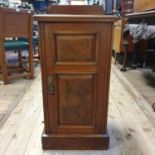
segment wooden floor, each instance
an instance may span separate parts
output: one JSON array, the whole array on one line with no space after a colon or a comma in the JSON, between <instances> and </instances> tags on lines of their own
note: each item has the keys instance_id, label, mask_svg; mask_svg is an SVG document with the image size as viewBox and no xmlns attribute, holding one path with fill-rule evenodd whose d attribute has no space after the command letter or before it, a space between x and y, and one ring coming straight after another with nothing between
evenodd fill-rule
<instances>
[{"instance_id":1,"label":"wooden floor","mask_svg":"<svg viewBox=\"0 0 155 155\"><path fill-rule=\"evenodd\" d=\"M143 96L149 103L152 106L153 103L155 103L155 72L152 72L152 70L148 68L139 68L135 70L133 69L128 69L128 71L123 73L128 80L134 85L136 86L136 88Z\"/></svg>"},{"instance_id":2,"label":"wooden floor","mask_svg":"<svg viewBox=\"0 0 155 155\"><path fill-rule=\"evenodd\" d=\"M6 85L5 86L1 80L0 83L0 129L9 117L12 112L16 106L17 106L21 99L29 89L32 84L33 84L33 80L23 79L16 79L18 80L10 81L10 84ZM37 62L35 65L35 76L37 76L40 72L40 68Z\"/></svg>"},{"instance_id":3,"label":"wooden floor","mask_svg":"<svg viewBox=\"0 0 155 155\"><path fill-rule=\"evenodd\" d=\"M110 136L110 145L109 150L105 151L62 151L64 150L56 151L43 151L41 145L41 135L43 128L42 96L40 73L38 76L32 83L29 88L26 92L21 98L20 102L13 111L6 122L3 126L0 131L0 155L155 155L155 114L147 102L134 87L122 74L115 66L112 66L111 82L110 97L109 112L108 123L108 128Z\"/></svg>"}]
</instances>

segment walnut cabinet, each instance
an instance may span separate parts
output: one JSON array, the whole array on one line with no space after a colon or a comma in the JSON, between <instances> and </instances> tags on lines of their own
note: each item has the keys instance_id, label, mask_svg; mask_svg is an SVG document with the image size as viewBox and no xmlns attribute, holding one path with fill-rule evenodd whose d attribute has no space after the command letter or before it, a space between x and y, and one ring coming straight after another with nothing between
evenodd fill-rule
<instances>
[{"instance_id":1,"label":"walnut cabinet","mask_svg":"<svg viewBox=\"0 0 155 155\"><path fill-rule=\"evenodd\" d=\"M43 99L45 128L42 137L43 149L104 149L108 148L109 139L107 131L107 123L108 101L110 73L111 58L112 32L113 22L117 20L114 16L96 15L50 15L38 15L34 17L39 21L40 35L40 51L42 75Z\"/></svg>"}]
</instances>

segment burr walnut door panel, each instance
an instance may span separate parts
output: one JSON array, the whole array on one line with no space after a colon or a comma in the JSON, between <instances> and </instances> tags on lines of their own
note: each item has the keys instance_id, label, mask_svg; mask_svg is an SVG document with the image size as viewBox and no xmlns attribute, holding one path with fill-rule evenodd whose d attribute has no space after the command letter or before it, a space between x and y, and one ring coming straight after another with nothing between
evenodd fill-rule
<instances>
[{"instance_id":1,"label":"burr walnut door panel","mask_svg":"<svg viewBox=\"0 0 155 155\"><path fill-rule=\"evenodd\" d=\"M108 73L106 73L106 68L108 65L106 64L107 58L106 45L108 41L107 37L109 32L103 30L109 28L107 24L86 24L88 23L82 24L78 23L74 24L64 23L62 24L54 23L52 24L46 24L45 29L45 33L46 37L45 40L46 66L47 64L46 72L49 82L52 82L52 89L49 83L47 83L48 95L48 103L47 107L48 109L48 113L46 117L46 121L49 126L45 126L46 132L53 133L100 133L105 132L106 128L107 102L107 98L104 96L107 96L106 91L108 81L107 80Z\"/></svg>"}]
</instances>

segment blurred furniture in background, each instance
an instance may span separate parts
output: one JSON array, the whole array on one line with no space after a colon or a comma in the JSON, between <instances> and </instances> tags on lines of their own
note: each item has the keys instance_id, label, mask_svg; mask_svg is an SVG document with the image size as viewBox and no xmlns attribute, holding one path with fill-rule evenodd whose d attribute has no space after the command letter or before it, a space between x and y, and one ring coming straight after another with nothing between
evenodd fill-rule
<instances>
[{"instance_id":1,"label":"blurred furniture in background","mask_svg":"<svg viewBox=\"0 0 155 155\"><path fill-rule=\"evenodd\" d=\"M155 35L155 20L154 22L155 11L145 11L147 12L135 13L127 14L126 16L128 20L129 26L130 36L134 37L133 38L133 41L135 46L134 51L135 57L135 61L136 59L138 60L137 65L138 68L138 62L141 67L143 67L144 66L145 68L147 60L146 59L148 54L152 53L152 55L155 51L154 43ZM151 69L154 71L154 68ZM136 65L136 63L134 64ZM136 66L134 67L136 68Z\"/></svg>"},{"instance_id":2,"label":"blurred furniture in background","mask_svg":"<svg viewBox=\"0 0 155 155\"><path fill-rule=\"evenodd\" d=\"M7 0L0 0L0 7L9 7L9 1Z\"/></svg>"},{"instance_id":3,"label":"blurred furniture in background","mask_svg":"<svg viewBox=\"0 0 155 155\"><path fill-rule=\"evenodd\" d=\"M134 12L139 12L151 10L155 9L155 0L134 0L134 4L133 9Z\"/></svg>"},{"instance_id":4,"label":"blurred furniture in background","mask_svg":"<svg viewBox=\"0 0 155 155\"><path fill-rule=\"evenodd\" d=\"M125 14L128 13L132 12L133 4L133 0L121 0L123 1L118 0L116 4L117 4L117 8L119 12L118 11L118 15L121 15L121 19L114 24L113 33L113 49L115 57L115 63L116 65L117 57L117 53L122 53L122 52L124 53L124 57L123 64L121 70L124 70L124 66L126 66L127 62L127 54L128 52L132 52L134 48L134 44L132 43L132 39L130 35L126 36L123 35L124 31L126 23L127 23L125 18ZM127 48L126 49L127 44L129 44L131 45ZM127 52L124 51L127 50Z\"/></svg>"},{"instance_id":5,"label":"blurred furniture in background","mask_svg":"<svg viewBox=\"0 0 155 155\"><path fill-rule=\"evenodd\" d=\"M16 9L0 8L0 64L2 76L2 80L4 81L4 84L8 84L11 80L19 78L27 77L31 79L35 78L34 77L33 57L33 20L31 12L15 10ZM7 61L5 52L9 50L18 51L18 65L17 69L20 69L20 72L15 72L11 73L12 71L9 67ZM24 62L22 58L22 51L24 50L28 51L28 60L24 63L22 62ZM20 40L21 36L27 38L27 41ZM6 38L15 38L11 40L6 40Z\"/></svg>"},{"instance_id":6,"label":"blurred furniture in background","mask_svg":"<svg viewBox=\"0 0 155 155\"><path fill-rule=\"evenodd\" d=\"M117 61L117 53L121 53L124 52L125 48L124 50L124 44L126 44L128 42L130 45L128 49L128 52L133 52L134 46L133 41L132 43L132 38L129 34L126 39L125 41L123 37L123 36L125 25L125 21L126 20L122 19L117 22L115 22L113 30L113 47L112 47L114 52L115 58L115 65ZM124 59L126 59L126 55L124 53Z\"/></svg>"},{"instance_id":7,"label":"blurred furniture in background","mask_svg":"<svg viewBox=\"0 0 155 155\"><path fill-rule=\"evenodd\" d=\"M145 21L148 25L153 27L153 25L155 30L155 1L153 0L144 0L138 1L140 0L135 0L134 5L134 12L126 15L127 20L128 18L129 23L131 23L138 24ZM151 39L155 39L155 38L155 34L153 30L152 32L152 37L154 37L154 38ZM153 44L152 51L155 51L154 42L153 40ZM151 105L153 106L152 107L155 112L155 103ZM150 49L146 49L147 52L151 50ZM153 71L155 71L155 65L153 69Z\"/></svg>"},{"instance_id":8,"label":"blurred furniture in background","mask_svg":"<svg viewBox=\"0 0 155 155\"><path fill-rule=\"evenodd\" d=\"M131 67L136 68L136 66L145 66L145 61L147 53L146 51L148 51L147 48L148 40L154 36L150 36L154 33L154 27L148 26L150 25L155 25L155 23L153 19L152 20L143 18L137 18L140 16L136 16L138 17L133 19L129 18L129 20L126 16L126 14L131 14L134 12L138 12L143 11L155 8L155 2L152 0L140 0L142 1L136 0L122 0L120 4L119 2L121 13L120 12L121 18L121 20L115 23L114 30L114 34L113 32L114 38L113 45L113 49L115 56L115 64L117 60L117 53L123 53L123 63L121 69L121 71L126 71L126 68L129 56L128 56L130 52L132 56L132 59L130 61ZM147 14L148 10L143 14Z\"/></svg>"},{"instance_id":9,"label":"blurred furniture in background","mask_svg":"<svg viewBox=\"0 0 155 155\"><path fill-rule=\"evenodd\" d=\"M154 52L154 49L150 49L149 45L148 47L149 41L150 39L154 39L155 37L155 19L154 21L155 11L155 2L152 0L144 0L138 1L140 0L134 0L133 11L132 13L126 14L125 18L127 19L129 26L130 36L134 37L133 38L133 41L135 46L134 51L135 58L140 56L141 54L140 66L145 66L146 55L151 52ZM129 50L129 46L130 46L129 44L128 48ZM127 54L127 51L126 52Z\"/></svg>"},{"instance_id":10,"label":"blurred furniture in background","mask_svg":"<svg viewBox=\"0 0 155 155\"><path fill-rule=\"evenodd\" d=\"M47 8L49 4L49 0L35 0L31 1L33 5L35 11L38 12L42 12L46 11Z\"/></svg>"}]
</instances>

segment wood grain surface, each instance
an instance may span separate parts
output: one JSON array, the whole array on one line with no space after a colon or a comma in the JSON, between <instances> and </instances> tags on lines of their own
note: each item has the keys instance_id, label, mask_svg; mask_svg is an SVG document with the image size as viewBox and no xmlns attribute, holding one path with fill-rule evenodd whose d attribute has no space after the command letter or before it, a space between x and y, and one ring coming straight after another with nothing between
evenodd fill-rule
<instances>
[{"instance_id":1,"label":"wood grain surface","mask_svg":"<svg viewBox=\"0 0 155 155\"><path fill-rule=\"evenodd\" d=\"M133 7L134 12L140 12L150 10L155 9L155 1L153 0L134 0L134 9Z\"/></svg>"}]
</instances>

